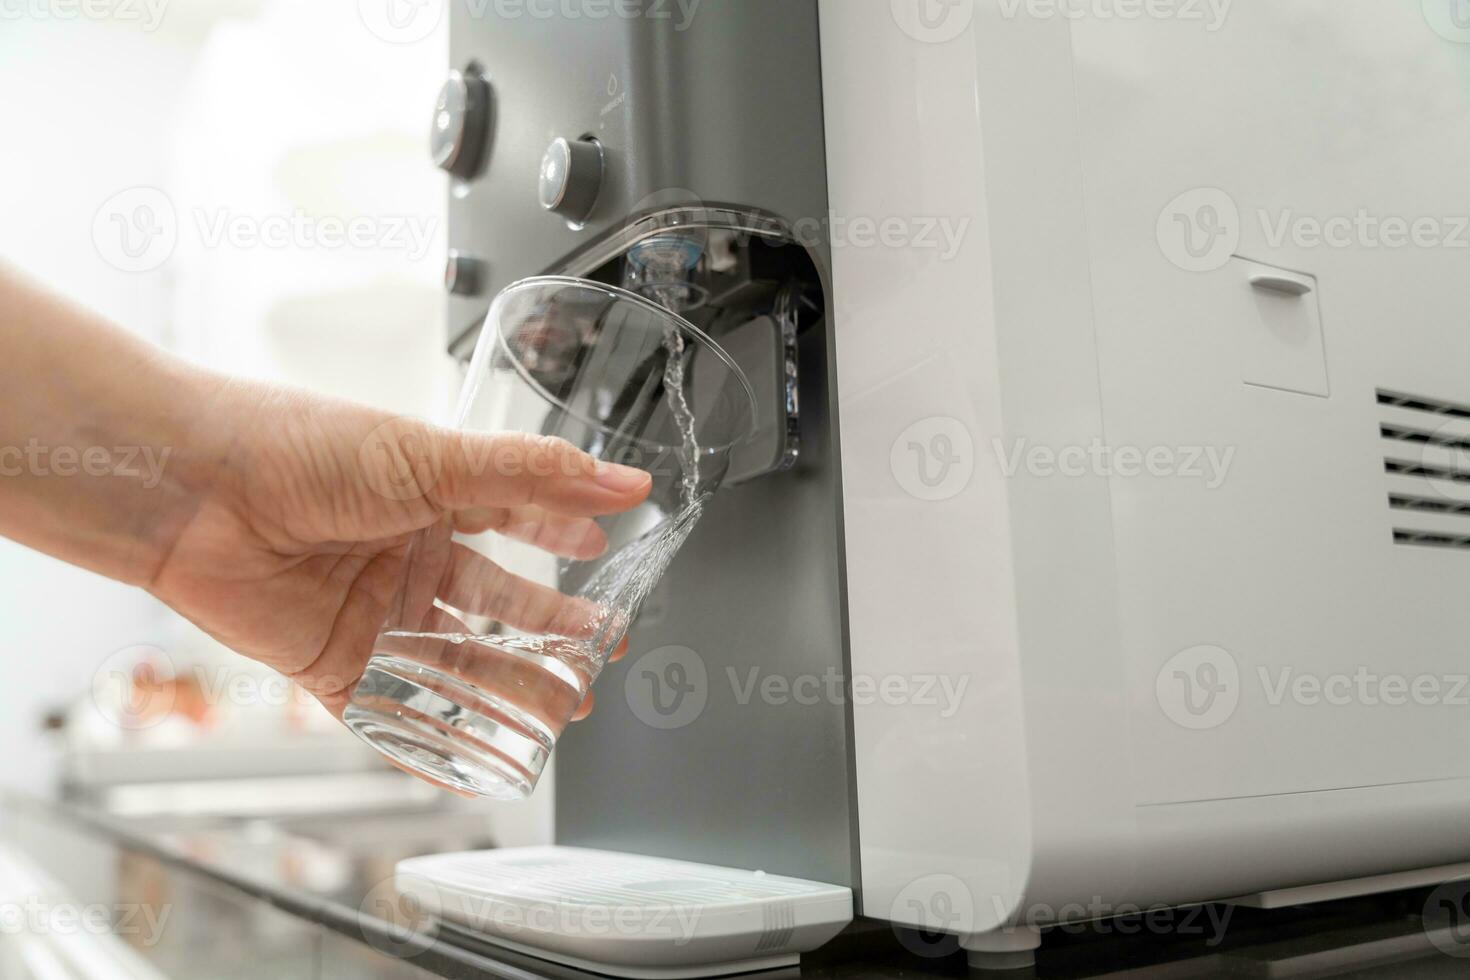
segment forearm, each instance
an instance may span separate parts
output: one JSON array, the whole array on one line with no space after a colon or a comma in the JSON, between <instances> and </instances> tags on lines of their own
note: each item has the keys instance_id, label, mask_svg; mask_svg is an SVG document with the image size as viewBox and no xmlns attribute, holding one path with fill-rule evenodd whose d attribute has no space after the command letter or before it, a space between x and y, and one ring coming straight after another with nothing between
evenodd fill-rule
<instances>
[{"instance_id":1,"label":"forearm","mask_svg":"<svg viewBox=\"0 0 1470 980\"><path fill-rule=\"evenodd\" d=\"M211 422L227 385L222 380L195 369L0 267L0 480L0 535L105 575L134 584L147 584L173 541L192 516L230 439Z\"/></svg>"}]
</instances>

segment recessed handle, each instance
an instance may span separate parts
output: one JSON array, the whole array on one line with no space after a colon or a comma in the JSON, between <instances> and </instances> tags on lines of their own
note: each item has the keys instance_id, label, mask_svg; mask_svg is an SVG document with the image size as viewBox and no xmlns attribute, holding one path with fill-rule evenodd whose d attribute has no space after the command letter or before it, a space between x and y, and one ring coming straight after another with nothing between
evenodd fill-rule
<instances>
[{"instance_id":1,"label":"recessed handle","mask_svg":"<svg viewBox=\"0 0 1470 980\"><path fill-rule=\"evenodd\" d=\"M1303 296L1311 293L1314 288L1313 282L1308 278L1278 271L1259 271L1251 274L1249 281L1253 288L1291 296Z\"/></svg>"}]
</instances>

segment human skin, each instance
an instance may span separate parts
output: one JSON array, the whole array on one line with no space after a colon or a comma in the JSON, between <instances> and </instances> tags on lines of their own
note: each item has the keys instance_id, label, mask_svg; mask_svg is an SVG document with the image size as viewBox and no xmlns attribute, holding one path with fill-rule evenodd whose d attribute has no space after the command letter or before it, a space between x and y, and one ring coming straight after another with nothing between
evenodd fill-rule
<instances>
[{"instance_id":1,"label":"human skin","mask_svg":"<svg viewBox=\"0 0 1470 980\"><path fill-rule=\"evenodd\" d=\"M145 589L231 649L283 673L340 718L402 581L406 548L414 533L446 519L465 532L494 531L569 558L595 558L608 544L593 518L637 507L651 490L651 476L637 469L598 462L562 440L518 434L468 434L295 390L238 380L192 367L0 266L0 535L100 574ZM557 596L485 564L474 574L494 577L492 614L557 616Z\"/></svg>"}]
</instances>

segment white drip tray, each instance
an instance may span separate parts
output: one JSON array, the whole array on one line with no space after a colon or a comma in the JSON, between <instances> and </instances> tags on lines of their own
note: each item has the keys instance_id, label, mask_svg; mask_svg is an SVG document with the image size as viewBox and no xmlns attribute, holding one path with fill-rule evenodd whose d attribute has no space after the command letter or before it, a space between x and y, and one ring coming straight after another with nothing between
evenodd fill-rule
<instances>
[{"instance_id":1,"label":"white drip tray","mask_svg":"<svg viewBox=\"0 0 1470 980\"><path fill-rule=\"evenodd\" d=\"M852 894L848 888L763 873L579 848L535 847L427 856L399 862L396 871L396 889L422 903L426 911L453 926L495 944L566 965L614 976L658 980L719 976L789 966L839 933L853 919Z\"/></svg>"}]
</instances>

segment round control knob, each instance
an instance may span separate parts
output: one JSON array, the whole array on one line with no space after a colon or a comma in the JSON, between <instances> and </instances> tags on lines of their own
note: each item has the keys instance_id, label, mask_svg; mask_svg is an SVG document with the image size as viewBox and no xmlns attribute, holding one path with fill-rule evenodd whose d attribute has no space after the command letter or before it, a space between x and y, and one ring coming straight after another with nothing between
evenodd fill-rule
<instances>
[{"instance_id":1,"label":"round control knob","mask_svg":"<svg viewBox=\"0 0 1470 980\"><path fill-rule=\"evenodd\" d=\"M469 180L478 173L483 160L490 124L490 90L488 82L476 73L452 71L437 100L431 131L431 152L435 165L457 177Z\"/></svg>"},{"instance_id":2,"label":"round control knob","mask_svg":"<svg viewBox=\"0 0 1470 980\"><path fill-rule=\"evenodd\" d=\"M486 267L484 261L456 250L449 250L445 272L445 287L450 294L462 296L474 296L481 293L484 283L484 275Z\"/></svg>"},{"instance_id":3,"label":"round control knob","mask_svg":"<svg viewBox=\"0 0 1470 980\"><path fill-rule=\"evenodd\" d=\"M569 141L559 137L551 145L543 158L540 174L539 191L540 202L545 209L562 216L574 223L581 223L590 213L600 192L603 176L603 152L600 144L594 140Z\"/></svg>"}]
</instances>

